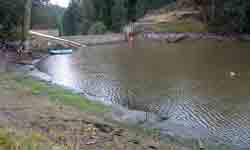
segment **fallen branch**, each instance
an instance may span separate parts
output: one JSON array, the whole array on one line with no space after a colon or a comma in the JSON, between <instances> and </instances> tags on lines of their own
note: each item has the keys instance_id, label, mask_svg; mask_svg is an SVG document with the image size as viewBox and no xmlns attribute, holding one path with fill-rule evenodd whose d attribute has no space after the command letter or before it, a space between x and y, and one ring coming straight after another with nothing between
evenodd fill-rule
<instances>
[{"instance_id":1,"label":"fallen branch","mask_svg":"<svg viewBox=\"0 0 250 150\"><path fill-rule=\"evenodd\" d=\"M75 48L84 47L88 47L86 45L82 45L82 44L77 42L68 40L53 36L44 34L38 32L32 31L30 31L30 34L37 36L38 36L50 39L59 41L64 42L64 43L69 45L70 46L77 47Z\"/></svg>"}]
</instances>

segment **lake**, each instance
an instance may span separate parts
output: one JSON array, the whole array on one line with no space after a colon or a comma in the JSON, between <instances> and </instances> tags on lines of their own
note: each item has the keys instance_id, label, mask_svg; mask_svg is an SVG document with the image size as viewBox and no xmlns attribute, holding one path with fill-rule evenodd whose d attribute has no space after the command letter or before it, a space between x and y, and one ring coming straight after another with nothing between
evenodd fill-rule
<instances>
[{"instance_id":1,"label":"lake","mask_svg":"<svg viewBox=\"0 0 250 150\"><path fill-rule=\"evenodd\" d=\"M47 73L52 76L54 82L73 88L77 89L106 102L119 104L130 109L151 112L158 115L161 119L155 125L164 131L168 131L178 135L185 135L193 137L209 139L215 142L219 142L237 145L243 147L250 147L250 43L231 41L201 41L185 41L175 44L169 44L157 41L138 41L133 48L129 48L126 43L103 45L85 48L80 49L71 55L52 55L38 64L38 68L43 72Z\"/></svg>"}]
</instances>

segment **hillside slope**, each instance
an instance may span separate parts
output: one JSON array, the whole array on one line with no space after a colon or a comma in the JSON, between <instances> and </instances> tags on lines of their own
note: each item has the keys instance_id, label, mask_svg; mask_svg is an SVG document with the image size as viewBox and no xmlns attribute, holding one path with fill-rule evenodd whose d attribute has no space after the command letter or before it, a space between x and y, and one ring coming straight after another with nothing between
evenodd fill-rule
<instances>
[{"instance_id":1,"label":"hillside slope","mask_svg":"<svg viewBox=\"0 0 250 150\"><path fill-rule=\"evenodd\" d=\"M139 19L137 23L140 24L144 31L145 32L169 32L173 33L190 32L194 32L198 33L203 32L207 32L207 28L206 25L201 22L200 16L200 12L190 7L185 7L179 6L175 4L172 4L157 10L147 13L143 18Z\"/></svg>"}]
</instances>

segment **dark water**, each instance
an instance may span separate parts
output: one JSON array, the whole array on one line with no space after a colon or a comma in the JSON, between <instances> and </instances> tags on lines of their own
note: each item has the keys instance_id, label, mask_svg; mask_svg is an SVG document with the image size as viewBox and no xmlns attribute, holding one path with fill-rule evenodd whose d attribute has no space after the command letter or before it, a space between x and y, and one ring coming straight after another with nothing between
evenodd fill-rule
<instances>
[{"instance_id":1,"label":"dark water","mask_svg":"<svg viewBox=\"0 0 250 150\"><path fill-rule=\"evenodd\" d=\"M51 75L55 82L81 90L91 95L109 102L120 104L131 109L147 111L152 112L160 116L163 120L157 124L160 128L182 134L186 132L191 136L206 138L245 147L250 147L250 43L231 42L201 41L192 42L188 41L177 44L168 44L144 41L136 44L135 48L131 49L125 44L109 45L82 49L71 55L54 55L43 61L39 65L40 70ZM176 126L172 128L167 122L175 122ZM164 118L169 118L165 122ZM178 125L182 127L177 129Z\"/></svg>"}]
</instances>

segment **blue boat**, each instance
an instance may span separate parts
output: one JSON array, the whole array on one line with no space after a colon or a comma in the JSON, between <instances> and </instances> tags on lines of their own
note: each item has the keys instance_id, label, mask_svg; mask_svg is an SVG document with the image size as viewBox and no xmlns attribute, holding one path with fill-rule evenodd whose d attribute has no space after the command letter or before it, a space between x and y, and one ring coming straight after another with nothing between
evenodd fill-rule
<instances>
[{"instance_id":1,"label":"blue boat","mask_svg":"<svg viewBox=\"0 0 250 150\"><path fill-rule=\"evenodd\" d=\"M63 54L72 54L73 53L73 49L50 49L48 50L50 54L58 55Z\"/></svg>"}]
</instances>

